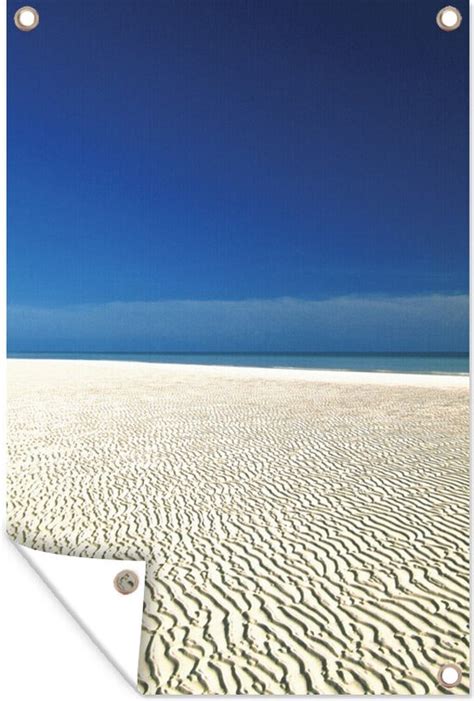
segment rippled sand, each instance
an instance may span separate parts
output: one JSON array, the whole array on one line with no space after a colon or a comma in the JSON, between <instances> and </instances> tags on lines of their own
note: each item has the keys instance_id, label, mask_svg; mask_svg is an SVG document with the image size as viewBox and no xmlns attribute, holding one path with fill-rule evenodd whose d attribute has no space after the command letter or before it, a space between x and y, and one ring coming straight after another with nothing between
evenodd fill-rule
<instances>
[{"instance_id":1,"label":"rippled sand","mask_svg":"<svg viewBox=\"0 0 474 701\"><path fill-rule=\"evenodd\" d=\"M141 690L147 693L399 693L442 693L436 678L441 663L457 662L463 670L463 683L450 693L468 692L468 393L466 379L306 371L217 368L96 361L9 360L9 531L19 542L42 550L92 557L145 558L148 568L139 677Z\"/></svg>"}]
</instances>

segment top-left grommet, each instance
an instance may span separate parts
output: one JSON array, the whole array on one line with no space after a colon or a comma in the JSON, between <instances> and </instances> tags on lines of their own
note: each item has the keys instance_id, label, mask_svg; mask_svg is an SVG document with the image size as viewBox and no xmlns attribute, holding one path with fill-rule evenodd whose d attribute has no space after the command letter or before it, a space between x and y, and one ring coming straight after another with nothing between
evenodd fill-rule
<instances>
[{"instance_id":1,"label":"top-left grommet","mask_svg":"<svg viewBox=\"0 0 474 701\"><path fill-rule=\"evenodd\" d=\"M16 11L14 17L14 21L17 28L22 31L26 32L34 30L38 26L39 22L39 15L38 11L34 8L30 6L23 6Z\"/></svg>"}]
</instances>

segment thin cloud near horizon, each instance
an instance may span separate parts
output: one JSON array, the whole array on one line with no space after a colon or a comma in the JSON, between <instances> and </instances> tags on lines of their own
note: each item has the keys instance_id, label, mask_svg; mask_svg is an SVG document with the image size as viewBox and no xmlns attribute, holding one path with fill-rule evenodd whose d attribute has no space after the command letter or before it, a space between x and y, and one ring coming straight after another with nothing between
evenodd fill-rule
<instances>
[{"instance_id":1,"label":"thin cloud near horizon","mask_svg":"<svg viewBox=\"0 0 474 701\"><path fill-rule=\"evenodd\" d=\"M145 302L116 302L49 307L12 305L8 309L9 351L43 351L52 350L79 351L94 350L101 347L111 351L137 351L152 348L157 351L231 351L284 352L290 348L296 352L338 351L387 352L391 351L436 352L463 351L468 349L468 318L469 302L467 294L430 294L407 296L342 296L319 300L286 297L232 301L224 300L161 300Z\"/></svg>"}]
</instances>

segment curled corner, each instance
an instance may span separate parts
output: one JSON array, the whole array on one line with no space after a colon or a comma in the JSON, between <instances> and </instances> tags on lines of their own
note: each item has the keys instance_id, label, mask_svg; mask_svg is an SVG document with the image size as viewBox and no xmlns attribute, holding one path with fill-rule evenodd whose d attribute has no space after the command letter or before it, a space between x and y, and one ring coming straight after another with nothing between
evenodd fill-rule
<instances>
[{"instance_id":1,"label":"curled corner","mask_svg":"<svg viewBox=\"0 0 474 701\"><path fill-rule=\"evenodd\" d=\"M109 560L60 555L39 551L14 543L16 547L32 566L102 651L136 690L146 568L146 561ZM124 570L130 570L138 576L138 587L125 595L116 586L116 576Z\"/></svg>"}]
</instances>

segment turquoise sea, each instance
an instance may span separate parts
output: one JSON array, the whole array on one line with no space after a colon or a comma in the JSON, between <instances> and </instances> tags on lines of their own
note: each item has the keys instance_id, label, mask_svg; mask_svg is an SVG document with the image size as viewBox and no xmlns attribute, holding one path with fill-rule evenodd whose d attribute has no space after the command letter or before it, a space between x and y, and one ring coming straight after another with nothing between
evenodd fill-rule
<instances>
[{"instance_id":1,"label":"turquoise sea","mask_svg":"<svg viewBox=\"0 0 474 701\"><path fill-rule=\"evenodd\" d=\"M9 353L8 358L39 358L113 360L164 363L183 363L187 364L293 368L345 370L380 372L428 373L443 374L467 374L469 370L469 360L468 353L249 353L154 353L150 352L132 353L93 352L85 353L50 352L31 352L27 353Z\"/></svg>"}]
</instances>

